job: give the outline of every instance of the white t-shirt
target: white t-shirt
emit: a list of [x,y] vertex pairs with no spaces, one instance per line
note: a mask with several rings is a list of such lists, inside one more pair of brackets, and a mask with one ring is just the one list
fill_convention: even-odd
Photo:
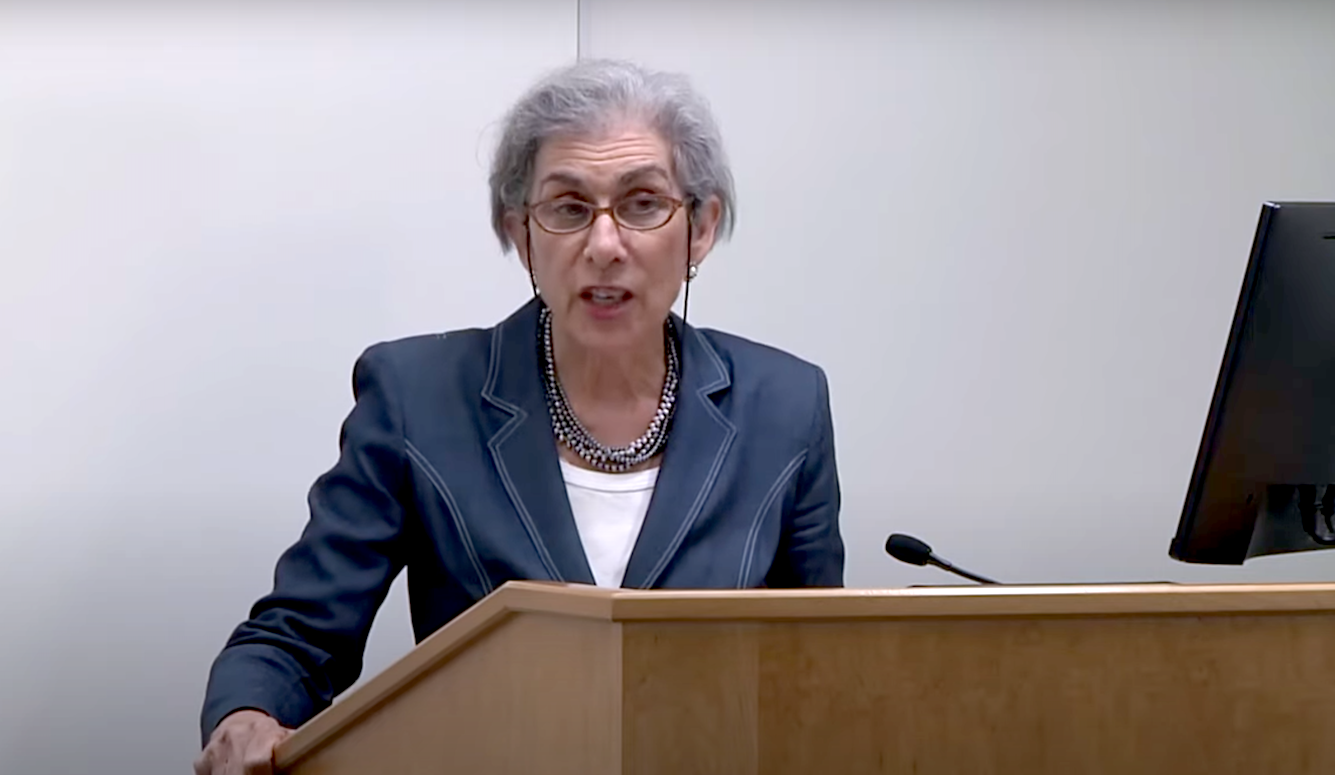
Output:
[[583,469],[562,459],[560,463],[572,511],[584,549],[596,583],[600,587],[620,588],[630,555],[640,532],[658,476],[659,468],[629,473],[608,473]]

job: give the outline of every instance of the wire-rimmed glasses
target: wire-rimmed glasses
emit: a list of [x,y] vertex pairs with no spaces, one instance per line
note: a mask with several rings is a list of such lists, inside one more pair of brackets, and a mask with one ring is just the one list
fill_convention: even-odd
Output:
[[607,213],[617,225],[634,231],[650,231],[666,225],[684,204],[683,200],[663,195],[644,193],[638,193],[621,198],[608,207],[598,207],[589,202],[569,197],[560,197],[528,205],[527,209],[538,226],[549,233],[558,234],[575,233],[591,226],[598,216]]

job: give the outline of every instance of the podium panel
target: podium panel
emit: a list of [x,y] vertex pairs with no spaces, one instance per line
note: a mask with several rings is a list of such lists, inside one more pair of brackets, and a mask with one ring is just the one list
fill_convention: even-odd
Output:
[[1335,772],[1335,751],[1324,735],[1335,713],[1335,584],[1282,585],[1019,587],[853,590],[634,592],[524,582],[505,586],[414,649],[408,656],[297,731],[277,752],[280,770],[294,775],[497,773],[757,774],[873,772],[933,775],[1039,773],[1172,773],[1178,775]]

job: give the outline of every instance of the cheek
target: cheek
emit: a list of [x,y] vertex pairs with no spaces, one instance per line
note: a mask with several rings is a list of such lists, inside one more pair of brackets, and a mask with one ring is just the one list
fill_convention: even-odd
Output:
[[579,246],[572,241],[561,239],[552,235],[539,236],[535,234],[532,238],[530,260],[536,276],[542,284],[565,282],[571,271],[571,267],[579,255]]
[[651,264],[651,270],[656,285],[668,293],[674,293],[676,285],[685,278],[687,263],[686,242],[683,238],[669,239],[654,245],[652,249],[651,260],[645,263]]

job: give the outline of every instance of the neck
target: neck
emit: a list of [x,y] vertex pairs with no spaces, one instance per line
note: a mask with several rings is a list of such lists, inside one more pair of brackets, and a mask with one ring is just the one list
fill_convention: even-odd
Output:
[[645,341],[613,351],[590,349],[562,333],[560,326],[553,321],[553,355],[562,387],[573,404],[597,403],[607,406],[631,404],[649,400],[657,403],[663,389],[666,371],[663,331],[660,327]]

